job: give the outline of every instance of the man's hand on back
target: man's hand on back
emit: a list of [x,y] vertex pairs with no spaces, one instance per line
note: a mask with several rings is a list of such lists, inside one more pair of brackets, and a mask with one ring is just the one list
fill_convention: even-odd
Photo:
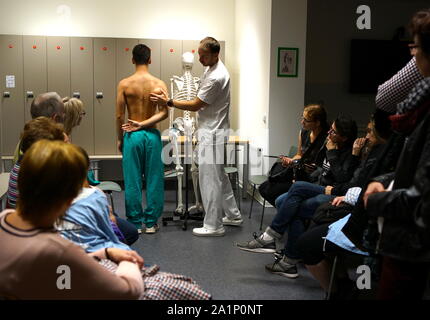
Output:
[[129,119],[128,118],[128,122],[122,125],[122,130],[126,132],[132,132],[140,130],[144,127],[143,126],[140,122]]

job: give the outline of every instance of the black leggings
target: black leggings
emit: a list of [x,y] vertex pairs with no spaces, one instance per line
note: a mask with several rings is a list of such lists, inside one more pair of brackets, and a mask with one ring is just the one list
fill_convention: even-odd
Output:
[[[347,251],[331,242],[323,239],[327,236],[329,224],[326,224],[313,227],[303,234],[299,238],[296,246],[300,256],[303,260],[304,264],[309,265],[315,265],[319,263],[326,258],[326,254],[348,253],[352,252]],[[325,241],[325,251],[323,251],[324,245]]]

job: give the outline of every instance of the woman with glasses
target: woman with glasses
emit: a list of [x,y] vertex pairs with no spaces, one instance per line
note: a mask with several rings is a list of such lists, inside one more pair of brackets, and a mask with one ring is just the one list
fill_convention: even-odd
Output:
[[298,143],[298,149],[296,154],[291,158],[284,156],[279,157],[282,163],[282,166],[286,168],[284,174],[275,180],[270,178],[259,187],[259,191],[262,197],[274,206],[276,206],[275,200],[282,194],[288,191],[294,180],[300,180],[309,181],[311,173],[319,166],[321,166],[325,153],[325,141],[327,137],[327,131],[329,127],[327,123],[327,114],[322,104],[307,104],[304,108],[301,120],[301,124],[302,128],[299,134]]
[[83,103],[80,99],[66,97],[62,99],[64,106],[65,115],[64,124],[64,129],[67,135],[70,136],[72,132],[73,128],[79,126],[83,118],[86,114]]
[[295,245],[298,238],[305,231],[304,220],[311,218],[317,207],[331,197],[334,186],[349,181],[359,163],[358,155],[363,145],[352,147],[357,135],[357,127],[355,121],[340,115],[332,124],[326,144],[326,155],[323,162],[323,166],[314,172],[317,178],[317,183],[298,181],[293,184],[289,191],[276,199],[277,207],[277,212],[269,227],[259,236],[255,235],[254,239],[244,243],[236,243],[239,249],[246,251],[261,253],[279,252],[283,246],[282,241],[284,233],[288,232],[288,240],[283,251],[283,258],[265,266],[268,271],[294,279],[298,276],[296,264],[300,258]]

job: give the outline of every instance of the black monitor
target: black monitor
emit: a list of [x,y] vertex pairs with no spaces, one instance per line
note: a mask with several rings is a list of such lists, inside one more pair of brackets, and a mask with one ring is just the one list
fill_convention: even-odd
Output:
[[375,40],[352,39],[351,43],[350,78],[350,93],[373,94],[377,92],[378,86],[385,82],[406,65],[412,58],[408,46],[409,41]]

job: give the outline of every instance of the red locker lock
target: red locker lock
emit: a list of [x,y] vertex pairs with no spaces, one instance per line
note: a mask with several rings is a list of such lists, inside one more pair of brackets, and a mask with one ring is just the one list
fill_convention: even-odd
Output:
[[35,45],[33,45],[32,48],[35,49],[38,47]]
[[194,48],[192,51],[193,55],[195,52]]
[[82,45],[80,48],[81,52],[82,51],[85,49]]
[[129,48],[125,48],[125,50],[127,53],[130,49]]
[[14,45],[10,44],[9,43],[8,48],[12,49],[10,48],[13,48],[13,46]]
[[103,51],[107,51],[108,48],[107,47],[103,47],[102,49]]
[[174,51],[174,49],[170,49],[170,52],[173,53]]
[[56,49],[59,50],[61,49],[61,46],[57,46]]

